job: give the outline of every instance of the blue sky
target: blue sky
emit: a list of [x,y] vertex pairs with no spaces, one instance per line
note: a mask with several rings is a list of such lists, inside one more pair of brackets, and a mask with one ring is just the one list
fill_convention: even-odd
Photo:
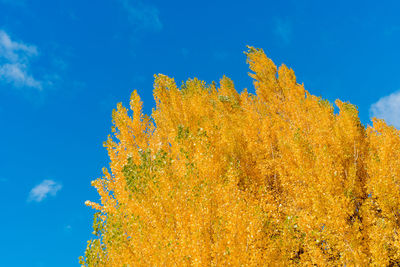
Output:
[[137,89],[144,102],[144,110],[149,115],[154,105],[152,94],[153,75],[161,73],[174,77],[178,83],[193,76],[208,82],[218,81],[224,74],[233,79],[238,90],[246,88],[254,92],[243,52],[248,44],[260,48],[279,65],[283,63],[294,69],[299,83],[304,83],[307,91],[332,101],[339,98],[357,105],[364,125],[370,123],[370,116],[377,116],[400,128],[400,67],[400,20],[398,14],[400,6],[397,1],[385,1],[378,5],[373,1],[245,1],[147,1],[125,0],[92,1],[84,0],[0,0],[0,119],[2,143],[0,157],[0,200],[1,206],[0,234],[1,266],[78,266],[78,257],[83,254],[87,240],[91,238],[92,210],[84,205],[85,200],[98,201],[98,195],[89,182],[101,175],[101,168],[108,165],[107,153],[102,144],[111,132],[111,113],[117,102],[128,103],[131,91]]

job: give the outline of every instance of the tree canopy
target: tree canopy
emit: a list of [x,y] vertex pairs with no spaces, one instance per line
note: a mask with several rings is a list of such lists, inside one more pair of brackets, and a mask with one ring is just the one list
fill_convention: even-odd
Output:
[[92,182],[100,196],[100,203],[86,202],[97,211],[94,221],[94,238],[90,240],[80,264],[91,266],[199,266],[322,265],[400,265],[400,132],[381,120],[373,119],[373,126],[364,127],[360,122],[355,105],[337,100],[338,113],[331,103],[306,91],[303,85],[297,83],[293,70],[284,65],[277,67],[262,50],[249,47],[247,59],[254,81],[255,95],[243,90],[240,94],[235,88],[232,80],[224,76],[218,84],[208,84],[195,78],[187,81],[178,87],[173,79],[160,74],[155,76],[154,91],[156,106],[150,117],[142,114],[142,103],[136,91],[132,93],[129,110],[119,103],[113,113],[112,134],[105,143],[110,159],[110,167],[103,170],[104,176]]

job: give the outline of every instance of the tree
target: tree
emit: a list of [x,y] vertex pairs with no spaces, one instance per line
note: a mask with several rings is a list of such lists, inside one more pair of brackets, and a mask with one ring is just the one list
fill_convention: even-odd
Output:
[[88,266],[183,266],[187,265],[206,266],[312,265],[400,265],[400,131],[374,118],[372,127],[365,128],[359,121],[357,107],[337,100],[338,114],[328,101],[310,94],[297,82],[293,71],[284,65],[278,69],[262,50],[249,47],[247,55],[255,88],[256,95],[243,91],[239,94],[229,78],[223,76],[218,86],[214,83],[209,85],[197,79],[189,79],[179,89],[173,79],[163,75],[156,75],[154,85],[155,108],[150,118],[142,113],[142,103],[136,91],[132,93],[129,111],[119,103],[113,113],[113,134],[105,143],[110,159],[110,169],[104,169],[104,176],[92,182],[100,196],[100,204],[90,202],[86,204],[98,210],[94,222],[95,238],[90,241],[81,263]]

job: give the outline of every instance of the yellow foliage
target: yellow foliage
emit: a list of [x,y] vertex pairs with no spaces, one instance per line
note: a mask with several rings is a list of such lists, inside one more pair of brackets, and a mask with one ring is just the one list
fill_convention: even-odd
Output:
[[110,159],[110,168],[104,170],[104,176],[92,182],[100,196],[100,203],[86,203],[99,211],[95,218],[94,227],[96,238],[90,241],[81,263],[88,266],[270,266],[313,265],[378,266],[400,264],[400,241],[398,232],[400,225],[400,132],[379,120],[374,120],[374,125],[365,129],[359,120],[357,108],[349,103],[335,101],[340,113],[335,114],[332,104],[309,93],[297,82],[293,71],[284,65],[277,68],[261,49],[249,48],[247,55],[256,92],[254,96],[245,90],[239,94],[229,78],[223,77],[218,88],[197,79],[188,80],[179,89],[173,79],[163,75],[155,75],[154,92],[156,106],[150,118],[142,114],[142,101],[136,91],[131,94],[130,111],[119,104],[113,114],[113,134],[105,143]]

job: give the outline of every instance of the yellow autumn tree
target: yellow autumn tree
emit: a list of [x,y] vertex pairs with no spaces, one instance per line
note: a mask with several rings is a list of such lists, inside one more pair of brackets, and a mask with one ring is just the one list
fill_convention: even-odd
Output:
[[238,93],[231,79],[223,77],[218,85],[206,83],[197,79],[190,79],[179,88],[173,79],[163,75],[156,75],[154,85],[155,108],[150,118],[142,113],[142,103],[136,91],[131,94],[130,111],[119,103],[113,113],[113,134],[105,143],[110,159],[110,167],[104,170],[104,176],[92,182],[100,196],[100,203],[86,202],[97,211],[93,224],[95,237],[89,241],[85,254],[80,261],[85,266],[283,266],[299,265],[392,266],[400,265],[400,132],[379,119],[373,121],[373,127],[366,128],[360,123],[357,108],[349,103],[336,101],[339,112],[335,114],[333,105],[319,97],[313,96],[297,83],[293,70],[283,65],[277,68],[261,49],[249,48],[247,55],[255,88],[256,96],[245,91]]

